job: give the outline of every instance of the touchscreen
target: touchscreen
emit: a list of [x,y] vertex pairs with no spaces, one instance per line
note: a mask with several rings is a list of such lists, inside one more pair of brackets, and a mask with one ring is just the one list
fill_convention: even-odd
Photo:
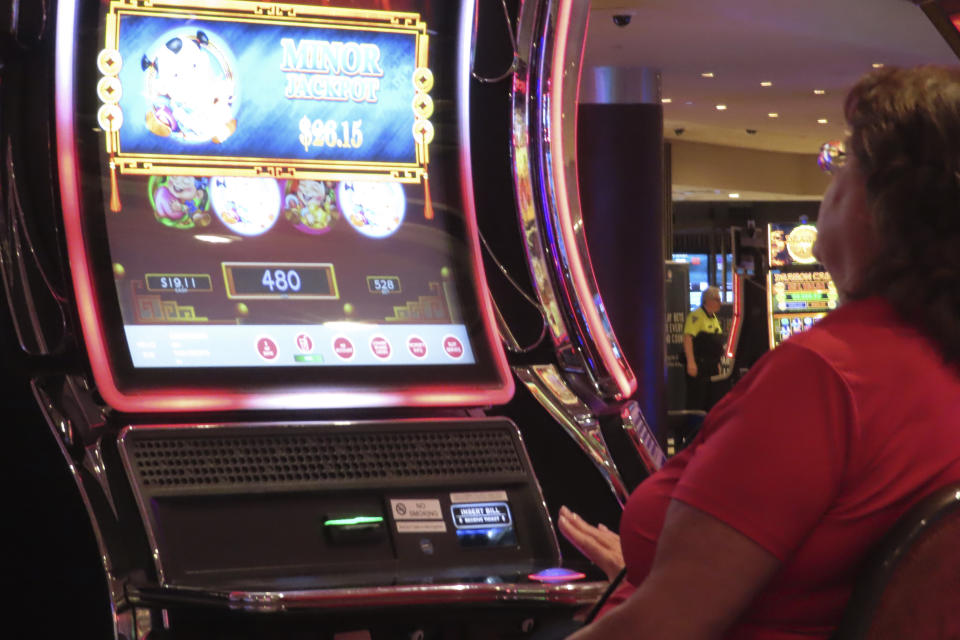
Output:
[[133,368],[398,365],[468,365],[475,362],[469,327],[478,312],[460,302],[470,266],[467,260],[452,63],[454,38],[437,38],[439,10],[423,3],[276,4],[220,0],[138,2],[112,0],[96,62],[105,244],[112,270],[123,331]]

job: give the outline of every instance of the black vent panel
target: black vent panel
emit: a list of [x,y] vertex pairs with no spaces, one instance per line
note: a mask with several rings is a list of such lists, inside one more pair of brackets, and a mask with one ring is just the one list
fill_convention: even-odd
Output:
[[408,431],[340,431],[329,433],[322,430],[280,434],[245,434],[229,433],[199,436],[189,430],[172,436],[169,431],[135,432],[123,440],[131,470],[142,488],[149,490],[223,488],[242,486],[271,486],[376,483],[447,478],[524,474],[524,462],[515,445],[515,435],[505,428],[471,429]]

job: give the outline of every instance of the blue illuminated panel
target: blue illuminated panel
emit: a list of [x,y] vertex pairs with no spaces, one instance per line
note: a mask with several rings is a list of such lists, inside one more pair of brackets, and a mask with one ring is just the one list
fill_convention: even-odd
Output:
[[451,514],[458,540],[463,547],[495,547],[516,546],[517,540],[509,505],[505,502],[485,502],[456,504],[451,506]]

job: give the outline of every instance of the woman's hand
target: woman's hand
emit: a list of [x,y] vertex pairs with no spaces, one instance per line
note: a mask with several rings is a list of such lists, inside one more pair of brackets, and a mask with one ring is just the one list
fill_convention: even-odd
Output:
[[737,619],[780,567],[779,560],[758,544],[716,518],[674,499],[668,508],[650,572],[633,594],[621,604],[571,636],[566,640],[700,640],[720,637]]
[[613,580],[625,566],[621,549],[619,536],[602,524],[596,527],[583,520],[580,516],[563,506],[559,511],[558,527],[563,536],[607,575],[608,579]]
[[695,379],[698,375],[698,368],[695,362],[687,362],[686,369],[687,375]]

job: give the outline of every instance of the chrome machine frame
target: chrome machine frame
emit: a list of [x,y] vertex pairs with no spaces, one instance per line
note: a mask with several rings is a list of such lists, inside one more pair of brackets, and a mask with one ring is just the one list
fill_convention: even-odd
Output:
[[[518,68],[514,78],[513,107],[513,164],[520,219],[536,293],[551,323],[551,335],[563,369],[585,373],[598,397],[608,401],[626,399],[637,389],[637,381],[617,341],[603,305],[590,260],[579,197],[576,149],[576,115],[580,70],[589,8],[587,3],[574,0],[551,0],[540,3],[524,2],[518,34]],[[561,312],[551,318],[554,308]]]
[[[637,380],[618,343],[603,304],[590,259],[579,196],[576,123],[581,65],[589,13],[588,3],[575,0],[548,0],[523,3],[518,29],[518,50],[513,85],[513,168],[519,220],[534,289],[546,318],[560,369],[588,404],[609,406],[628,399],[637,389]],[[599,468],[622,503],[625,488],[595,419],[589,410],[573,419],[562,419],[554,407],[562,402],[544,402],[542,392],[535,394]],[[619,408],[620,425],[648,472],[654,472],[666,459],[634,400]],[[536,377],[531,370],[515,370],[529,388]]]

